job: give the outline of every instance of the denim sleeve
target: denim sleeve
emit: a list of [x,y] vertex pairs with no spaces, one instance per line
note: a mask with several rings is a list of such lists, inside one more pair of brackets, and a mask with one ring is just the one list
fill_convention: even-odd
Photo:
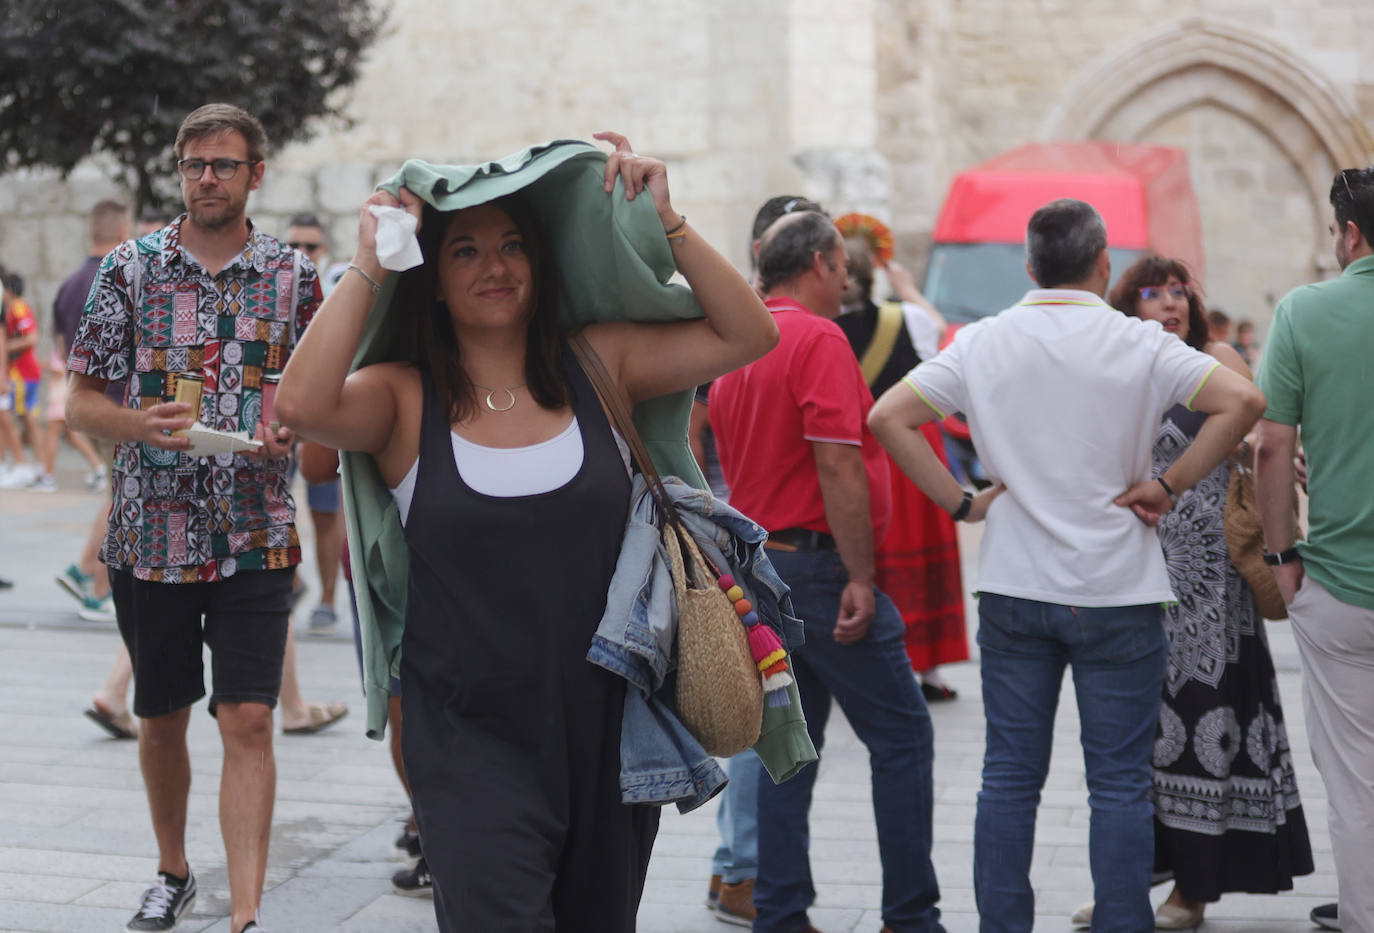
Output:
[[638,690],[628,690],[622,722],[620,786],[623,804],[663,804],[676,803],[681,813],[685,813],[705,803],[725,786],[727,778],[720,766],[691,735],[668,706],[655,695],[647,697]]

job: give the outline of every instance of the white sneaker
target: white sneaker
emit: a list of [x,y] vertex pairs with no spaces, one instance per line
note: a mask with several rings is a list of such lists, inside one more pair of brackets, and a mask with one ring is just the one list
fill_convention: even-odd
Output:
[[1077,927],[1085,927],[1091,925],[1095,902],[1089,901],[1078,908],[1072,915],[1070,919],[1071,924]]
[[36,477],[26,488],[32,491],[44,493],[54,493],[58,491],[57,485],[54,479],[51,475],[44,474]]
[[102,464],[86,474],[84,481],[89,488],[94,491],[99,491],[104,487],[108,479],[108,475],[106,467]]
[[36,472],[26,464],[16,464],[5,469],[0,475],[0,488],[9,488],[9,489],[26,487],[36,479]]

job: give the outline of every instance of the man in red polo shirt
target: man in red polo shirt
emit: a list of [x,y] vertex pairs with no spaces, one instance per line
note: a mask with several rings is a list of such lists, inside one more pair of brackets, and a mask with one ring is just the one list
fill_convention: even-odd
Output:
[[[830,219],[814,211],[784,215],[764,235],[758,252],[758,282],[781,333],[779,345],[762,359],[715,381],[709,397],[710,416],[732,505],[770,530],[770,558],[787,584],[806,631],[806,644],[792,647],[792,666],[813,741],[820,750],[833,697],[869,751],[873,770],[873,799],[883,871],[882,919],[889,933],[940,932],[937,883],[931,859],[932,761],[933,732],[928,712],[903,647],[903,621],[891,601],[874,587],[873,548],[885,532],[890,516],[888,465],[865,420],[873,401],[846,337],[832,319],[839,314],[847,274],[844,242]],[[759,871],[754,890],[755,932],[800,933],[811,929],[806,911],[814,900],[808,853],[808,812],[817,771],[809,768],[782,785],[759,781]]]

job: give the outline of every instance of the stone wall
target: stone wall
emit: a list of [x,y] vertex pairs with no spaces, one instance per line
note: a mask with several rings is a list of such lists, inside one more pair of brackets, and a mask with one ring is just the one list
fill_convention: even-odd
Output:
[[1211,301],[1257,321],[1263,335],[1275,299],[1295,285],[1335,272],[1325,225],[1330,216],[1325,194],[1335,170],[1374,159],[1374,64],[1362,53],[1374,36],[1374,10],[1354,2],[1194,0],[1185,3],[1045,0],[1032,4],[1001,0],[881,0],[881,16],[892,24],[879,37],[879,149],[889,160],[900,255],[920,260],[949,180],[958,170],[1031,139],[1092,138],[1174,145],[1187,149],[1202,216]]
[[[866,209],[893,224],[901,258],[919,269],[947,184],[958,169],[1038,137],[1115,138],[1180,145],[1188,149],[1201,205],[1213,301],[1265,322],[1272,299],[1293,285],[1329,271],[1324,184],[1334,168],[1370,161],[1374,99],[1374,59],[1363,53],[1374,39],[1374,6],[1355,0],[929,0],[641,0],[631,10],[576,0],[554,6],[530,0],[493,4],[392,0],[393,24],[344,102],[353,124],[275,154],[249,211],[270,232],[283,232],[287,215],[308,208],[325,219],[339,259],[351,253],[358,203],[406,157],[462,162],[498,157],[534,142],[618,128],[642,151],[668,159],[676,205],[741,268],[748,266],[747,229],[759,202],[783,192],[812,196],[836,211]],[[92,163],[64,183],[45,172],[0,176],[0,261],[24,273],[43,316],[58,282],[85,255],[84,214],[96,200],[119,192]]]

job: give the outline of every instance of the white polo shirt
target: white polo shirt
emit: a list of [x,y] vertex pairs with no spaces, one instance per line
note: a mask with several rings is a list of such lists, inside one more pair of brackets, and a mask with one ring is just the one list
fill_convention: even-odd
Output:
[[989,507],[980,557],[979,591],[1072,606],[1122,606],[1174,601],[1157,533],[1112,500],[1132,485],[1150,477],[1152,443],[1165,412],[1176,403],[1190,404],[1218,363],[1153,323],[1123,315],[1091,293],[1073,290],[1031,290],[1017,306],[962,328],[946,351],[914,368],[904,379],[941,417],[957,411],[967,415],[974,445],[989,476],[1008,487]]

